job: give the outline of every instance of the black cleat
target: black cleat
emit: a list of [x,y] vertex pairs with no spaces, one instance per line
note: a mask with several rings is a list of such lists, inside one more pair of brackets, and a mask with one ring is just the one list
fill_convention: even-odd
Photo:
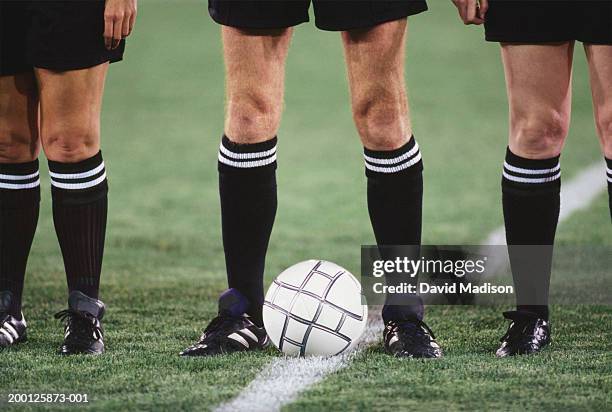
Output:
[[442,351],[435,339],[433,332],[422,320],[412,319],[413,320],[394,321],[390,321],[386,323],[383,333],[383,340],[385,349],[388,353],[398,357],[421,358],[441,358],[443,355]]
[[69,297],[69,308],[55,314],[55,318],[59,319],[65,322],[65,330],[64,341],[59,350],[60,355],[85,354],[98,355],[104,353],[103,331],[101,321],[105,312],[105,305],[100,301],[86,295],[79,291],[72,291]]
[[501,339],[502,344],[496,352],[496,356],[501,357],[530,354],[538,352],[543,348],[550,343],[550,335],[551,331],[549,322],[539,317],[534,313],[523,311],[510,311],[504,313],[504,317],[512,321],[506,333]]
[[6,348],[17,344],[26,341],[27,337],[27,324],[22,313],[20,319],[10,314],[10,309],[13,297],[11,291],[2,291],[0,294],[0,348]]
[[187,348],[179,354],[183,356],[210,356],[233,353],[234,352],[260,350],[266,348],[270,343],[264,328],[254,324],[245,313],[249,303],[236,289],[230,289],[222,294],[219,300],[219,313],[206,328],[197,343]]

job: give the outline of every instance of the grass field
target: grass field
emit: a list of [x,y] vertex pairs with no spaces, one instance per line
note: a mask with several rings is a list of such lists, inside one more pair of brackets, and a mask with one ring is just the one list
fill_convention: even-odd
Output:
[[[51,220],[48,178],[44,179],[41,218],[28,269],[24,311],[30,326],[29,343],[0,353],[0,409],[20,409],[6,403],[6,393],[88,393],[92,410],[200,410],[210,408],[237,395],[276,353],[237,355],[208,359],[181,359],[176,354],[196,338],[216,312],[216,298],[225,285],[217,191],[216,154],[223,123],[223,72],[218,27],[208,19],[205,1],[142,1],[135,35],[129,42],[125,61],[110,68],[103,118],[103,146],[111,187],[109,226],[101,297],[108,306],[106,322],[108,352],[105,356],[61,358],[53,354],[63,338],[61,328],[51,315],[67,305],[63,267]],[[524,410],[610,410],[612,385],[612,309],[607,306],[558,306],[552,310],[554,345],[543,354],[527,358],[498,360],[491,355],[506,326],[497,307],[438,307],[429,310],[428,319],[447,355],[444,359],[432,362],[389,359],[378,344],[359,355],[352,364],[304,393],[288,410]],[[426,184],[423,241],[432,244],[477,244],[502,223],[499,187],[501,163],[506,144],[507,108],[497,45],[483,43],[481,29],[462,27],[450,2],[432,1],[432,12],[410,20],[408,75],[415,131],[424,155]],[[286,111],[279,137],[279,208],[267,265],[267,280],[295,262],[315,257],[337,262],[358,274],[360,245],[374,242],[365,205],[365,181],[360,146],[351,121],[339,36],[304,25],[297,28],[288,61]],[[601,159],[594,131],[584,54],[577,50],[573,127],[563,160],[564,179],[569,179],[581,169]],[[587,209],[575,214],[559,228],[559,243],[575,246],[612,245],[606,196],[602,195]]]

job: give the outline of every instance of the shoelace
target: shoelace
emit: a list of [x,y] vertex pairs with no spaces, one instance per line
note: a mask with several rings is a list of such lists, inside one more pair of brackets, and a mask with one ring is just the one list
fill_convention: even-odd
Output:
[[213,339],[221,335],[221,336],[225,337],[225,333],[229,327],[234,325],[240,318],[237,318],[225,315],[217,315],[211,322],[204,330],[199,342],[197,343],[202,344],[206,340]]
[[8,313],[4,312],[0,312],[0,326],[1,326],[9,319],[10,315]]
[[96,319],[92,316],[83,312],[78,311],[71,309],[66,309],[55,314],[54,317],[64,322],[70,333],[69,334],[66,339],[70,343],[78,345],[88,345],[92,339],[98,340],[102,338],[102,330],[96,323]]
[[401,326],[407,326],[411,329],[414,329],[416,335],[420,335],[423,336],[427,333],[431,338],[431,339],[435,340],[436,338],[433,332],[426,323],[418,319],[413,319],[415,320],[410,320],[398,322],[393,322],[394,325],[393,330],[395,333]]
[[503,341],[507,340],[510,342],[516,342],[527,341],[531,340],[525,333],[526,328],[533,322],[528,320],[518,321],[514,320],[510,325],[507,331],[503,337],[499,340],[503,342]]

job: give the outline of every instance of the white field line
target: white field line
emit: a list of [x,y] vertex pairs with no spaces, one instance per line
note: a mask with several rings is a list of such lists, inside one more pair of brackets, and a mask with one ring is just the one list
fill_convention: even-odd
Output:
[[[265,367],[249,385],[235,398],[218,406],[214,412],[237,412],[241,411],[258,412],[268,412],[279,411],[283,406],[292,402],[297,399],[299,395],[334,372],[348,366],[357,353],[380,339],[383,326],[378,313],[371,315],[364,335],[359,345],[350,353],[332,357],[309,357],[305,358],[287,357],[277,358]],[[605,187],[605,169],[602,163],[597,163],[587,168],[570,181],[562,185],[562,206],[560,220],[565,220],[574,212],[587,207],[593,200]],[[505,235],[503,227],[492,232],[486,239],[485,245],[505,245]],[[494,263],[501,265],[506,265],[504,261]],[[487,266],[491,269],[491,261]]]
[[285,405],[295,400],[301,393],[322,380],[328,375],[349,365],[353,358],[362,350],[381,338],[383,325],[377,312],[375,318],[369,317],[368,325],[360,342],[354,350],[348,353],[337,356],[327,357],[282,357],[276,359],[266,366],[250,384],[234,399],[217,407],[215,412],[233,412],[240,411],[265,412],[278,411]]

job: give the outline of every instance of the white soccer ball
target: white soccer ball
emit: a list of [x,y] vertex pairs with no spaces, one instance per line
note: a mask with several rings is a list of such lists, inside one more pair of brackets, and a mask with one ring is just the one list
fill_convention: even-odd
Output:
[[272,342],[285,354],[302,356],[311,355],[327,356],[337,355],[350,349],[356,345],[365,330],[368,311],[362,296],[360,283],[352,274],[345,269],[331,262],[316,260],[309,260],[294,265],[282,272],[273,282],[266,294],[263,310],[263,320],[268,335]]

